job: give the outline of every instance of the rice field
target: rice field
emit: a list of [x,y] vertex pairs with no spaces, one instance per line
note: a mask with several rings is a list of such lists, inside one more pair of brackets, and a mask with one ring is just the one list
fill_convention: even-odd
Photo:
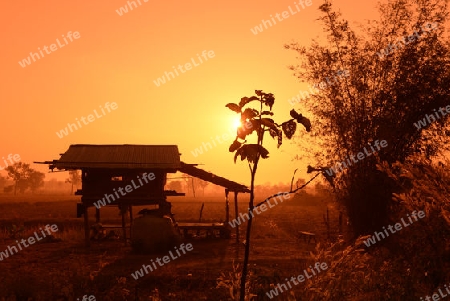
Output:
[[[32,236],[35,231],[48,224],[57,224],[59,231],[54,234],[55,242],[34,244],[1,261],[0,300],[76,300],[85,295],[94,295],[97,300],[230,300],[229,288],[218,287],[218,279],[224,273],[233,279],[233,267],[242,261],[245,224],[240,226],[240,243],[236,242],[234,228],[231,239],[191,239],[194,250],[138,280],[132,279],[131,274],[157,255],[137,255],[132,253],[129,244],[124,244],[122,240],[93,241],[90,248],[84,247],[83,218],[76,218],[76,204],[81,197],[63,196],[28,196],[22,197],[0,196],[0,252],[13,245],[15,240]],[[337,236],[338,212],[333,203],[323,198],[304,195],[291,199],[273,207],[255,217],[252,234],[251,261],[255,292],[264,295],[264,290],[269,288],[270,283],[296,274],[310,262],[309,252],[314,250],[315,244],[298,239],[298,230],[316,233],[318,242],[328,242],[324,216],[328,207],[330,216],[331,236]],[[216,222],[225,220],[225,199],[216,197],[175,197],[170,199],[176,221],[198,221],[203,203],[202,222]],[[121,218],[117,207],[109,207],[102,210],[102,222],[120,224]],[[245,213],[248,199],[239,200],[239,211]],[[230,200],[230,219],[235,218],[234,203]],[[133,208],[135,218],[141,208]],[[91,218],[94,223],[94,210],[92,209]]]

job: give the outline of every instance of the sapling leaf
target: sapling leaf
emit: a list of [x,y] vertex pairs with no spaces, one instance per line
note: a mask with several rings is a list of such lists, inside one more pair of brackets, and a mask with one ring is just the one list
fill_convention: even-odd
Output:
[[241,113],[241,107],[238,105],[234,103],[229,103],[225,106],[227,107],[231,110],[237,113]]
[[261,112],[261,116],[264,115],[269,115],[273,116],[275,114],[273,112],[269,111],[263,111]]
[[291,139],[294,134],[296,130],[296,125],[297,125],[295,121],[293,120],[289,120],[289,121],[282,123],[282,129],[284,133],[288,139]]
[[302,124],[303,124],[307,132],[310,132],[311,128],[311,123],[309,119],[301,115],[300,115],[298,119],[297,117],[297,122],[298,122]]
[[239,104],[239,105],[241,108],[247,104],[248,103],[252,101],[258,100],[260,99],[256,96],[252,96],[250,97],[245,97],[241,98],[241,100]]
[[275,124],[274,120],[269,118],[262,118],[261,121],[262,125],[263,125],[269,128],[270,129],[272,129],[276,131],[278,130],[277,126]]
[[272,93],[265,94],[264,92],[263,97],[263,101],[268,107],[269,105],[270,110],[271,110],[274,103],[275,99]]
[[241,121],[243,122],[247,120],[247,119],[250,120],[257,116],[258,116],[258,111],[254,109],[250,108],[246,108],[241,114]]
[[261,123],[259,119],[254,119],[250,121],[252,125],[252,128],[253,130],[261,128]]
[[276,131],[272,129],[269,129],[269,134],[270,134],[272,138],[278,137],[279,135],[279,130]]
[[243,160],[247,159],[249,163],[255,163],[258,156],[258,155],[265,159],[266,158],[268,158],[268,154],[269,154],[268,150],[266,149],[262,146],[258,144],[246,144],[239,148],[234,157],[235,163],[238,156],[241,156],[241,160]]
[[290,112],[290,116],[295,119],[298,119],[296,118],[300,115],[294,110],[296,109],[292,109]]
[[247,127],[243,126],[245,127],[238,127],[237,130],[237,136],[244,141],[246,136],[251,134],[254,130],[254,127]]
[[296,112],[293,108],[290,112],[291,117],[295,119],[298,123],[300,123],[304,125],[307,132],[310,132],[311,128],[311,123],[309,119]]
[[241,147],[241,143],[239,141],[235,140],[234,140],[232,144],[230,145],[229,150],[230,152],[234,152],[235,151],[240,147]]
[[245,151],[247,145],[245,145],[243,146],[236,151],[234,158],[234,162],[236,163],[237,157],[240,156],[241,156],[241,161],[243,161],[247,156],[246,152]]

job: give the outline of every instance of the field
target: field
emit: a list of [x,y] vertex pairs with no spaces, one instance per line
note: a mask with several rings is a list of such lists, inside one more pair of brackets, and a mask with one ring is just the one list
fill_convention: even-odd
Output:
[[[130,245],[125,245],[122,240],[93,241],[89,249],[84,246],[83,220],[76,217],[76,204],[80,197],[64,196],[0,196],[0,252],[16,244],[16,239],[29,237],[42,226],[56,224],[59,230],[54,233],[54,238],[46,243],[36,243],[1,261],[0,300],[82,300],[83,296],[93,295],[98,300],[230,300],[230,283],[236,282],[237,272],[233,272],[233,267],[242,262],[245,224],[241,225],[240,243],[236,243],[233,229],[232,239],[193,238],[184,242],[193,244],[193,250],[137,280],[130,275],[152,260],[167,254],[140,255],[132,254]],[[331,201],[321,197],[303,195],[294,197],[262,213],[255,218],[251,244],[251,292],[258,296],[253,300],[270,300],[265,294],[272,284],[282,283],[287,278],[298,275],[308,266],[315,263],[308,254],[315,249],[315,242],[308,243],[298,238],[298,230],[316,233],[318,242],[327,243],[327,230],[323,218],[328,206],[331,225],[331,240],[337,236],[339,212]],[[202,203],[204,202],[203,221],[223,221],[225,217],[225,198],[199,198],[179,197],[170,199],[176,221],[197,221]],[[117,207],[107,207],[102,212],[102,222],[120,224],[120,218]],[[284,295],[288,296],[292,292],[300,301],[301,284]],[[245,212],[247,200],[243,197],[239,204],[239,211]],[[230,217],[234,218],[234,205],[230,201]],[[225,279],[218,288],[218,279],[223,274]],[[133,210],[136,218],[139,207]]]

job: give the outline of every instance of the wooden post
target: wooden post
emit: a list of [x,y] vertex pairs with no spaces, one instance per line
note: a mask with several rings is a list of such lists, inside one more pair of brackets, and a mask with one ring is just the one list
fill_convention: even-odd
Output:
[[86,247],[90,247],[90,232],[88,214],[88,207],[84,201],[83,200],[84,214],[84,219],[85,237],[85,243]]
[[[234,197],[235,213],[235,217],[237,221],[238,219],[238,192],[235,191],[234,193]],[[236,228],[236,242],[239,243],[239,225],[237,225]]]
[[132,236],[132,232],[133,218],[132,206],[130,203],[129,208],[130,224],[130,240]]
[[204,208],[204,204],[203,202],[200,210],[199,219],[199,223],[202,222],[202,213]]
[[225,192],[226,208],[226,212],[225,223],[228,223],[229,221],[229,202],[228,197],[229,191],[226,187]]
[[126,208],[121,207],[126,205],[123,205],[119,204],[119,210],[121,210],[122,218],[122,222],[123,236],[125,244],[127,242],[126,235],[126,225],[125,214],[125,210],[122,210]]
[[[82,195],[81,200],[83,208],[84,223],[85,235],[85,243],[86,247],[90,247],[90,232],[88,214],[88,207],[85,201],[84,202],[84,198]],[[82,177],[82,187],[86,184],[86,180],[87,172],[84,170],[83,169],[81,173]]]
[[96,223],[99,223],[100,221],[100,209],[98,208],[96,208]]

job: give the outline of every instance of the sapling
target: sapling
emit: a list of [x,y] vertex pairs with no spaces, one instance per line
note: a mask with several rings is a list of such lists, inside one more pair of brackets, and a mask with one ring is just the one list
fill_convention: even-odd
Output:
[[[260,90],[255,90],[255,96],[241,98],[240,104],[229,103],[225,106],[233,111],[241,115],[240,121],[242,126],[238,127],[236,137],[229,149],[230,152],[235,152],[234,161],[240,156],[242,162],[245,158],[248,162],[251,175],[251,182],[249,208],[249,218],[247,226],[244,261],[240,284],[240,301],[245,301],[245,287],[248,270],[248,266],[250,245],[250,238],[254,205],[254,184],[259,160],[268,158],[269,153],[267,149],[263,147],[264,136],[267,131],[273,139],[277,139],[277,146],[281,147],[283,133],[288,139],[292,138],[296,130],[297,123],[302,124],[308,132],[311,130],[311,124],[309,119],[298,113],[294,109],[290,111],[291,119],[279,124],[269,117],[275,114],[271,111],[275,101],[273,93],[265,93]],[[247,143],[246,137],[256,132],[257,143]],[[253,102],[259,103],[259,110],[247,106]]]

